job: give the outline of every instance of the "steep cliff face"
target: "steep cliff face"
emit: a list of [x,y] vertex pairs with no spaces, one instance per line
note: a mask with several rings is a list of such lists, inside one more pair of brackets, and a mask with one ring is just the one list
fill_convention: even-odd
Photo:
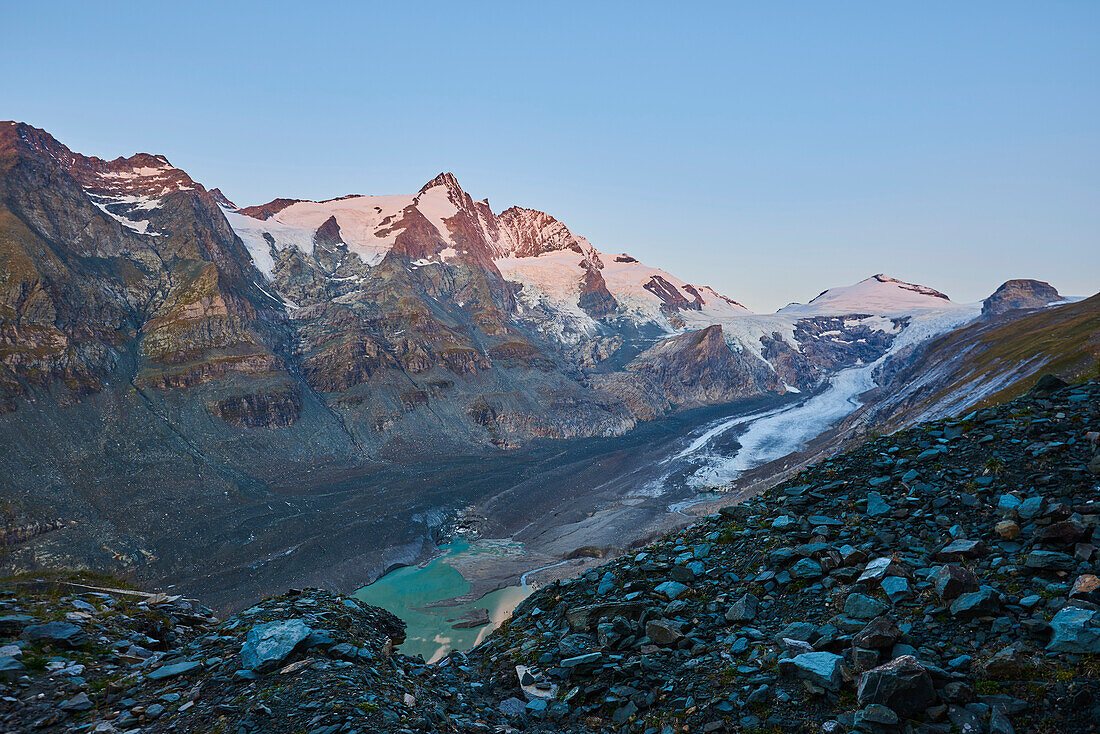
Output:
[[665,414],[672,410],[726,403],[771,392],[780,393],[784,390],[776,374],[763,360],[748,352],[735,352],[727,343],[721,325],[714,325],[702,330],[685,333],[659,342],[627,364],[623,371],[595,377],[596,384],[620,396],[634,413],[644,418],[651,418]]
[[284,365],[277,353],[283,312],[253,284],[251,260],[207,191],[161,157],[142,154],[109,162],[76,154],[38,129],[5,122],[0,127],[0,246],[4,263],[2,328],[7,331],[4,386],[9,406],[31,386],[50,387],[76,395],[103,388],[103,379],[128,349],[139,355],[135,385],[153,388],[186,387],[237,372],[248,374],[280,372]]

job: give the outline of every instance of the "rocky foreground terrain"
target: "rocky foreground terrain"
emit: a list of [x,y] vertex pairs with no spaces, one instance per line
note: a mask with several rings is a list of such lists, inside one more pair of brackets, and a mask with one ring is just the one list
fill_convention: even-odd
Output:
[[1096,730],[1100,715],[1100,452],[1100,381],[1069,387],[1045,378],[1030,393],[1010,403],[868,441],[855,450],[814,465],[766,493],[577,578],[549,584],[520,605],[510,622],[469,653],[454,653],[432,667],[393,651],[403,636],[403,623],[382,610],[320,590],[292,590],[219,623],[203,605],[181,598],[26,579],[4,584],[0,601],[0,727],[4,731],[99,732],[373,732],[614,731],[647,733],[749,731],[1075,732]]

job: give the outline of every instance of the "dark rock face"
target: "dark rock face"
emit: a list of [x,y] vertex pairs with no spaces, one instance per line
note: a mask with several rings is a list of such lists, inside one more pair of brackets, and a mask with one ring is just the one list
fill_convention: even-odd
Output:
[[982,316],[993,316],[1003,314],[1015,310],[1041,308],[1051,303],[1060,301],[1064,299],[1053,286],[1046,282],[1028,279],[1007,280],[989,297],[983,301]]
[[916,658],[909,656],[902,656],[890,662],[866,672],[860,678],[857,693],[857,701],[863,706],[874,704],[884,705],[900,716],[911,717],[923,712],[936,701],[936,693],[932,680],[927,671]]
[[596,376],[592,379],[600,387],[621,397],[634,414],[644,418],[657,416],[673,408],[685,408],[727,402],[779,389],[775,375],[764,362],[750,354],[736,352],[726,343],[722,327],[715,325],[699,331],[690,332],[664,340],[644,352],[628,364],[624,372]]

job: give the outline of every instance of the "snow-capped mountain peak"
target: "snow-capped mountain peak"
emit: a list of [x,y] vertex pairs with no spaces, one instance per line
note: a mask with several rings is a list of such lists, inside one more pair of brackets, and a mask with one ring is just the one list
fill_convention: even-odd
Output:
[[928,287],[906,282],[880,273],[860,281],[854,285],[829,289],[823,292],[806,304],[793,303],[780,309],[778,313],[801,314],[838,314],[863,313],[883,315],[905,313],[920,309],[942,308],[953,305],[947,295]]

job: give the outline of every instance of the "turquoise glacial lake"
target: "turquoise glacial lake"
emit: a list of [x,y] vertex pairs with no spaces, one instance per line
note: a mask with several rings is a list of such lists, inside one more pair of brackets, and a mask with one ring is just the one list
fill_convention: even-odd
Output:
[[[402,619],[407,624],[407,638],[398,651],[409,656],[421,655],[427,662],[434,662],[453,650],[464,650],[473,647],[505,620],[519,603],[532,592],[526,586],[508,586],[489,593],[476,601],[443,607],[434,607],[429,605],[462,596],[470,591],[471,585],[456,568],[482,554],[522,554],[522,544],[509,541],[476,541],[456,540],[440,547],[444,553],[422,566],[406,566],[393,571],[355,592],[355,597],[375,606],[384,608]],[[478,608],[488,612],[490,623],[474,628],[454,628],[454,624]]]

